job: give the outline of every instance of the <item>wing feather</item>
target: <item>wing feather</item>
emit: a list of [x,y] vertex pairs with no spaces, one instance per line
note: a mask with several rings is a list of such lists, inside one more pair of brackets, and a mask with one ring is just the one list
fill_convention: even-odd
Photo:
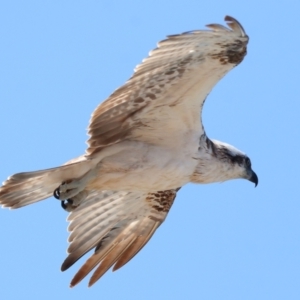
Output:
[[171,136],[179,134],[183,135],[189,130],[202,130],[202,126],[198,119],[202,105],[207,95],[215,84],[230,70],[242,61],[246,53],[248,37],[240,23],[228,15],[225,20],[230,28],[217,24],[207,25],[212,30],[201,30],[188,32],[181,34],[168,36],[165,40],[159,42],[157,48],[151,51],[148,58],[144,59],[142,63],[136,67],[133,76],[121,87],[114,92],[108,99],[98,106],[92,115],[88,131],[89,135],[87,154],[92,155],[107,146],[126,139],[142,140],[147,142],[156,143],[168,142]]
[[147,230],[146,235],[141,235],[136,238],[127,249],[123,252],[121,257],[120,257],[116,263],[113,268],[113,272],[117,270],[123,266],[133,258],[143,247],[150,239],[154,233],[157,228],[159,227],[160,223],[158,222],[149,222],[149,220],[147,220],[149,223],[147,227]]
[[90,280],[89,286],[97,281],[108,269],[114,265],[113,270],[117,270],[127,263],[130,259],[136,255],[149,240],[159,226],[164,220],[171,207],[176,196],[177,189],[176,190],[160,191],[155,193],[135,192],[123,192],[105,191],[101,192],[91,191],[85,202],[71,213],[68,218],[70,220],[69,231],[71,231],[69,239],[70,243],[68,250],[69,255],[62,265],[62,271],[66,270],[88,251],[95,247],[95,252],[83,265],[76,274],[71,282],[71,286],[77,285],[93,268],[97,267]]

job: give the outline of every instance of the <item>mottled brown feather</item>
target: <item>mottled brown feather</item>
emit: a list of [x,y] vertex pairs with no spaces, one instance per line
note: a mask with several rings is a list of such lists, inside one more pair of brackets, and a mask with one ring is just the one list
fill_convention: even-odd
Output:
[[[246,54],[248,37],[239,22],[228,15],[225,19],[230,29],[218,24],[207,25],[211,31],[195,31],[169,36],[159,44],[142,63],[136,67],[133,76],[104,102],[98,106],[92,115],[88,131],[89,135],[87,155],[73,160],[58,168],[34,172],[16,174],[6,180],[0,190],[0,204],[5,207],[18,208],[49,197],[58,186],[66,180],[82,176],[91,169],[92,160],[91,156],[107,146],[128,139],[137,140],[153,144],[168,140],[175,141],[175,135],[180,131],[183,137],[186,131],[193,130],[205,136],[203,127],[199,119],[205,98],[212,88],[228,71],[241,62]],[[165,219],[176,197],[177,190],[151,192],[91,191],[85,201],[69,215],[70,225],[68,256],[62,265],[62,271],[66,270],[85,254],[94,248],[95,252],[81,267],[71,282],[71,286],[77,285],[90,271],[97,267],[91,278],[89,285],[93,284],[111,267],[116,270],[122,267],[140,251]],[[206,140],[207,148],[211,147],[214,155],[217,153],[212,143]]]
[[[200,82],[208,74],[215,74],[215,83],[237,64],[241,62],[246,53],[248,38],[242,26],[232,17],[226,16],[225,20],[230,29],[218,24],[207,25],[212,31],[195,31],[169,36],[164,40],[158,43],[158,47],[151,52],[148,58],[144,59],[142,63],[135,68],[135,72],[125,84],[112,93],[108,99],[98,106],[92,115],[88,131],[89,136],[87,154],[92,155],[109,145],[120,142],[125,139],[147,140],[147,132],[167,127],[172,116],[177,117],[170,112],[168,118],[160,119],[157,123],[153,121],[153,115],[156,108],[165,105],[171,108],[179,102],[194,102],[195,92],[185,98],[181,96],[188,94],[194,84],[193,81],[197,81],[199,91],[208,89],[204,94],[203,101],[213,86],[205,86],[206,82]],[[171,130],[175,132],[185,126],[178,120],[178,128],[174,126],[165,132],[166,136],[172,136]],[[190,106],[181,106],[182,115],[187,115],[191,113]],[[164,130],[160,130],[160,139],[164,134]],[[154,112],[149,120],[149,111]],[[199,111],[203,108],[200,104]],[[154,142],[153,137],[150,142]]]
[[[122,193],[125,198],[124,205],[128,212],[120,216],[123,220],[120,221],[116,216],[110,223],[105,217],[108,212],[110,216],[114,216],[114,209],[119,210],[123,208],[114,204],[117,198],[113,198],[114,194],[108,193],[108,199],[112,198],[114,201],[109,201],[102,199],[104,205],[102,209],[97,208],[93,213],[97,215],[96,219],[86,218],[74,211],[74,215],[87,222],[73,227],[71,243],[68,249],[70,253],[64,262],[62,266],[63,271],[68,268],[90,249],[95,248],[95,252],[82,266],[71,281],[71,286],[75,286],[90,272],[99,264],[90,281],[90,285],[97,281],[110,267],[114,265],[113,270],[117,270],[123,266],[138,253],[149,240],[160,225],[165,219],[171,207],[176,196],[176,190],[170,190],[166,191],[160,191],[153,193],[143,193],[136,197],[134,193]],[[101,223],[95,226],[100,226],[100,234],[93,228],[92,224],[97,224],[97,219]],[[84,228],[84,234],[76,234],[77,231],[81,232],[81,227]],[[93,201],[86,199],[93,205]],[[103,221],[108,225],[101,225]],[[83,212],[88,211],[87,206]],[[77,220],[73,217],[72,222]],[[132,197],[133,201],[129,201]]]

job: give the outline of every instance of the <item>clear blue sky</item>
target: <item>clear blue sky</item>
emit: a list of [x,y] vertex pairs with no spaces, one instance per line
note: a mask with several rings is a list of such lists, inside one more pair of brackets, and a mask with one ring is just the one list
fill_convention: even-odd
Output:
[[0,12],[0,108],[1,147],[0,180],[4,180],[13,173],[41,169],[56,166],[84,152],[88,121],[93,109],[132,74],[132,70],[165,35],[203,28],[206,23],[222,23],[226,14],[232,15],[242,23],[250,38],[248,53],[243,63],[227,75],[210,94],[204,109],[204,123],[208,136],[230,143],[246,152],[252,159],[253,167],[260,179],[258,187],[246,181],[237,180],[220,184],[202,185],[189,185],[181,190],[167,219],[144,249],[125,267],[114,273],[110,271],[89,290],[86,280],[73,289],[69,289],[69,282],[82,261],[64,273],[60,273],[60,266],[66,255],[67,242],[66,215],[55,198],[18,210],[0,210],[0,278],[2,299],[203,299],[257,300],[262,299],[300,299],[300,220],[299,177],[300,83],[299,79],[300,57],[299,53],[300,1],[201,1],[197,0],[139,1],[16,1],[2,1]]

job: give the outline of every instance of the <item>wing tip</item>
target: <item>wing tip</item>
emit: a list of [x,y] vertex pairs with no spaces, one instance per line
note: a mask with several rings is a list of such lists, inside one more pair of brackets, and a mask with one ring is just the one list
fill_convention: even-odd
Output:
[[239,33],[242,37],[246,37],[247,36],[245,31],[243,27],[239,21],[238,21],[234,18],[228,15],[226,15],[224,19],[228,26],[235,32]]
[[218,24],[209,24],[205,26],[216,32],[221,31],[233,32],[238,33],[241,37],[245,37],[247,36],[245,31],[241,23],[234,18],[230,16],[226,15],[224,19],[228,26],[228,27]]

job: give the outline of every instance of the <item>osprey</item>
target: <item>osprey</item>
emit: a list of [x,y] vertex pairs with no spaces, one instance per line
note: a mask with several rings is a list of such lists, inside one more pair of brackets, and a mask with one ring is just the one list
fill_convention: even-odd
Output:
[[119,88],[93,112],[88,130],[89,138],[86,154],[70,161],[62,166],[50,169],[16,174],[8,178],[0,189],[0,205],[14,209],[54,196],[61,201],[62,207],[70,213],[68,217],[70,234],[69,239],[68,256],[61,266],[62,271],[66,270],[85,254],[94,248],[94,252],[79,270],[71,282],[71,287],[77,284],[91,271],[96,268],[89,282],[90,287],[111,267],[116,270],[126,264],[149,240],[166,217],[180,188],[189,182],[202,183],[222,182],[230,179],[241,178],[249,180],[257,185],[258,177],[252,169],[250,160],[244,153],[225,143],[210,139],[206,136],[201,119],[201,112],[205,99],[215,84],[229,71],[241,62],[246,54],[248,37],[240,23],[232,17],[226,16],[225,20],[230,28],[217,24],[206,25],[210,30],[193,31],[169,36],[159,44],[142,63],[136,67],[133,75],[123,86]]

